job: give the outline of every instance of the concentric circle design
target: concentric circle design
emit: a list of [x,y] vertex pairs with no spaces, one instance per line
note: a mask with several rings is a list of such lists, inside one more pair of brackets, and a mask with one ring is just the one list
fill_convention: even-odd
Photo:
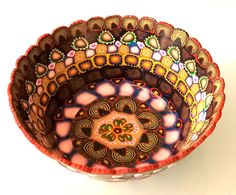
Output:
[[153,129],[157,128],[159,124],[159,120],[157,116],[154,114],[150,112],[141,112],[138,117],[139,117],[139,120],[142,121],[143,121],[143,127],[147,129]]
[[91,129],[92,125],[92,121],[91,121],[87,119],[81,119],[83,120],[76,121],[74,125],[74,135],[78,137],[79,138],[84,138],[86,137],[86,133],[88,135],[86,132],[87,129]]
[[126,98],[123,98],[117,102],[115,106],[118,111],[123,111],[129,114],[135,113],[136,109],[137,109],[134,101]]
[[130,148],[125,149],[127,150],[125,155],[122,155],[116,152],[112,152],[112,159],[117,162],[119,163],[130,162],[136,157],[136,154],[134,150]]
[[92,158],[99,159],[105,156],[107,152],[107,149],[105,148],[98,150],[97,151],[94,147],[94,144],[91,142],[87,142],[84,146],[83,148],[86,153]]
[[99,118],[101,115],[105,115],[106,113],[110,112],[111,108],[109,104],[105,101],[99,101],[89,108],[89,115],[95,118]]
[[[72,137],[73,149],[64,154],[71,158],[75,155],[79,154],[87,158],[87,164],[102,164],[103,161],[110,162],[107,168],[113,168],[121,166],[126,162],[126,166],[133,166],[140,162],[146,163],[153,159],[150,154],[161,149],[163,144],[168,148],[171,153],[176,152],[172,149],[172,145],[177,142],[178,137],[166,138],[165,133],[166,129],[177,132],[180,136],[181,129],[177,127],[178,115],[174,110],[169,110],[166,99],[158,95],[153,94],[150,88],[133,84],[127,80],[123,80],[113,79],[98,82],[92,86],[86,85],[87,91],[79,91],[71,98],[70,102],[59,108],[58,112],[65,113],[60,117],[55,117],[54,124],[61,124],[64,120],[70,128],[67,135],[60,136],[61,129],[57,128],[58,133],[57,141],[59,145],[64,141],[63,137]],[[127,91],[130,95],[126,97],[124,87],[132,89]],[[117,94],[110,93],[115,90]],[[164,109],[160,113],[160,108]],[[73,116],[69,112],[73,112]],[[140,155],[142,158],[140,161]]]
[[140,143],[138,146],[139,150],[145,153],[146,153],[150,152],[155,148],[159,141],[159,139],[157,135],[153,133],[147,133],[148,142],[146,143]]
[[224,80],[220,77],[218,67],[213,61],[208,51],[202,48],[200,43],[194,38],[189,37],[187,32],[166,23],[158,22],[151,18],[146,17],[138,19],[134,16],[111,16],[106,18],[96,17],[85,22],[81,20],[72,24],[69,28],[65,27],[58,28],[52,33],[41,37],[38,41],[37,45],[30,48],[25,55],[18,60],[9,89],[10,102],[17,122],[27,137],[43,152],[53,158],[75,169],[98,174],[103,173],[115,174],[126,173],[131,170],[141,172],[164,166],[184,157],[203,141],[212,131],[221,114],[225,98],[224,93]]

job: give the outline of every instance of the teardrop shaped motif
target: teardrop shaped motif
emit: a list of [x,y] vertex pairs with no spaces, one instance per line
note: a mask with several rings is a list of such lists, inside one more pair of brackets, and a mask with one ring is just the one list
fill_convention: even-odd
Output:
[[188,73],[190,75],[195,75],[197,73],[196,64],[195,60],[189,60],[185,61],[184,65],[185,69]]
[[159,41],[155,35],[152,35],[148,37],[145,39],[145,42],[146,46],[150,48],[155,51],[160,50],[160,45]]
[[127,45],[131,43],[132,42],[136,42],[136,36],[134,32],[129,31],[127,32],[122,36],[120,40],[123,44],[127,44]]
[[174,46],[170,46],[167,51],[167,54],[171,57],[173,61],[178,62],[176,63],[180,62],[181,57],[180,53],[180,49],[178,47]]
[[36,87],[33,82],[26,80],[25,83],[26,90],[28,94],[28,95],[32,95],[35,91]]
[[37,63],[35,66],[35,73],[38,79],[39,78],[40,78],[46,75],[48,71],[48,67],[47,66],[40,63]]
[[64,53],[63,53],[59,50],[55,48],[56,49],[53,49],[50,53],[49,58],[50,62],[59,62],[63,61],[65,56]]
[[207,95],[205,99],[205,109],[206,111],[209,107],[213,99],[213,95],[211,93]]
[[87,49],[89,45],[87,40],[85,38],[81,37],[74,39],[74,41],[73,41],[71,46],[72,46],[73,49],[77,51],[80,50],[86,50]]
[[208,83],[208,78],[206,76],[202,76],[201,78],[200,76],[199,83],[200,89],[201,91],[205,91],[207,89]]
[[98,42],[100,43],[109,44],[113,44],[115,41],[115,39],[112,34],[108,31],[102,31],[98,38]]
[[21,105],[24,110],[28,113],[29,113],[30,107],[29,103],[25,100],[23,99],[21,99],[20,102]]

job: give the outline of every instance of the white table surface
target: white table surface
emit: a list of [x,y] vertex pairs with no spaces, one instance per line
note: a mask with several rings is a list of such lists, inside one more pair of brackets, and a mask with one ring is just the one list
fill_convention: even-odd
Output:
[[[0,54],[1,58],[0,65],[0,95],[1,101],[0,114],[1,118],[0,127],[1,132],[0,143],[0,194],[41,195],[55,194],[60,195],[91,194],[104,195],[108,194],[119,195],[133,194],[138,195],[146,194],[151,195],[161,194],[166,195],[236,195],[236,189],[236,73],[236,25],[235,21],[236,15],[236,1],[232,0],[217,1],[209,0],[182,1],[184,0],[167,1],[133,0],[106,1],[100,0],[94,1],[90,0],[84,1],[75,0],[55,1],[28,1],[24,0],[18,1],[8,0],[0,2]],[[17,126],[10,111],[8,102],[7,91],[10,75],[17,58],[25,52],[29,45],[34,44],[38,37],[43,34],[51,31],[58,26],[67,25],[79,19],[87,19],[94,16],[106,16],[114,14],[144,16],[150,16],[155,18],[159,21],[165,21],[184,29],[192,36],[198,38],[202,45],[210,51],[215,62],[219,64],[222,76],[225,77],[227,98],[222,117],[216,128],[215,132],[192,154],[169,169],[151,177],[143,180],[120,183],[108,183],[91,179],[85,176],[68,171],[41,153],[27,141]]]

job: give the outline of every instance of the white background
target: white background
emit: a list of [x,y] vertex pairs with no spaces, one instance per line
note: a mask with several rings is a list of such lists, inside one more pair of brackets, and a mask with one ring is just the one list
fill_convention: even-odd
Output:
[[[109,1],[97,0],[71,1],[67,0],[61,1],[50,1],[0,0],[0,98],[1,102],[0,113],[1,120],[0,125],[0,194],[44,195],[52,194],[63,195],[105,194],[123,195],[130,194],[141,195],[145,194],[152,195],[173,195],[236,195],[236,190],[236,100],[236,25],[236,1],[230,0],[217,1],[211,0],[196,0],[192,1],[174,0],[162,1],[138,0],[134,1],[130,0]],[[8,102],[7,89],[11,72],[18,57],[23,54],[30,45],[34,44],[39,36],[45,33],[50,33],[55,28],[62,25],[67,25],[79,19],[86,20],[94,16],[108,16],[114,14],[144,16],[150,16],[155,18],[159,21],[165,21],[184,29],[192,36],[198,38],[202,45],[210,51],[214,59],[219,65],[226,82],[226,93],[227,99],[222,117],[216,128],[215,132],[190,156],[169,169],[154,176],[143,180],[120,183],[108,183],[91,179],[85,176],[71,172],[61,166],[41,153],[27,141],[17,126],[10,111]]]

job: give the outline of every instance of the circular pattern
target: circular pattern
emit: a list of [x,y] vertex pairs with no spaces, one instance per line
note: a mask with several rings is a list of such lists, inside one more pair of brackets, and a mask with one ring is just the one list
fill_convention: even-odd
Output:
[[157,128],[157,127],[159,124],[160,123],[157,116],[155,114],[148,112],[143,112],[138,115],[140,116],[138,116],[140,121],[143,121],[140,123],[142,123],[144,128],[149,129],[153,129]]
[[13,74],[9,90],[10,100],[13,111],[24,133],[32,141],[45,153],[70,166],[83,171],[100,169],[99,173],[116,173],[120,166],[123,170],[149,170],[155,167],[159,168],[184,156],[194,149],[212,130],[220,116],[224,101],[224,81],[220,78],[218,66],[213,62],[209,52],[202,48],[197,40],[189,37],[187,33],[166,23],[159,22],[147,17],[139,19],[133,16],[111,16],[105,19],[99,18],[92,18],[86,22],[79,21],[72,24],[70,28],[62,27],[55,30],[52,35],[45,35],[40,38],[37,45],[29,49],[26,55],[21,57],[17,63],[17,69]]
[[132,100],[125,98],[120,100],[116,103],[116,105],[115,106],[118,111],[123,111],[129,114],[135,113],[136,109],[137,109],[136,106],[135,102]]
[[151,151],[155,148],[159,141],[159,139],[157,135],[153,133],[147,133],[148,141],[148,143],[140,143],[138,146],[138,147],[140,150],[141,151],[145,153],[147,153]]
[[94,144],[91,142],[89,142],[85,144],[83,148],[84,150],[85,151],[86,151],[89,156],[93,158],[99,159],[105,156],[107,152],[107,150],[108,149],[104,148],[100,150],[95,151],[94,148]]
[[77,136],[79,138],[85,138],[86,136],[86,134],[88,135],[88,133],[84,133],[87,131],[85,130],[89,131],[87,130],[92,127],[92,122],[90,120],[86,119],[81,119],[83,120],[76,121],[74,125],[74,132],[73,132],[75,136]]
[[112,152],[112,158],[117,162],[121,163],[125,162],[129,162],[133,160],[135,158],[136,154],[134,150],[130,148],[128,148],[127,147],[125,156],[121,155],[120,154],[116,152]]
[[[175,129],[178,133],[182,130],[178,128],[177,117],[178,114],[168,110],[166,106],[166,100],[157,95],[153,94],[150,88],[142,87],[142,83],[135,81],[133,85],[130,81],[117,79],[114,79],[97,82],[96,84],[84,86],[88,90],[77,92],[71,99],[68,106],[67,104],[58,109],[64,114],[60,117],[55,117],[55,123],[61,124],[61,117],[64,117],[65,123],[72,123],[72,125],[66,125],[71,129],[62,138],[58,132],[58,138],[59,146],[65,136],[71,136],[70,132],[72,132],[73,150],[74,152],[87,158],[87,164],[103,164],[103,162],[109,162],[106,166],[113,168],[121,166],[121,163],[126,163],[127,166],[133,166],[140,161],[148,162],[151,158],[150,153],[157,152],[162,146],[167,139],[165,148],[169,144],[170,150],[174,150],[170,146],[178,141],[176,140],[165,138],[165,129]],[[116,96],[110,93],[114,88],[117,92]],[[162,107],[162,114],[158,113]],[[66,117],[70,117],[70,122]],[[178,120],[181,124],[181,119]],[[65,125],[60,128],[65,127]]]
[[109,104],[107,102],[103,101],[100,101],[92,105],[89,109],[89,115],[95,118],[100,118],[98,117],[103,116],[109,113],[111,109]]

